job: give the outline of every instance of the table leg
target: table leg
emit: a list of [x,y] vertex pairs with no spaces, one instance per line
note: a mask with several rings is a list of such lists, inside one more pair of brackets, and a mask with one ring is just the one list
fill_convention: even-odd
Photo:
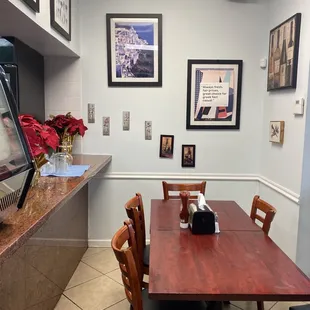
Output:
[[257,309],[260,310],[264,310],[264,302],[258,301],[257,304]]

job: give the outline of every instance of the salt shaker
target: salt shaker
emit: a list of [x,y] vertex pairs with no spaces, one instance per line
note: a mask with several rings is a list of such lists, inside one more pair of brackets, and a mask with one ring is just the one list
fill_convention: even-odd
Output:
[[218,220],[218,216],[217,212],[214,212],[215,220],[215,233],[220,233],[219,224]]

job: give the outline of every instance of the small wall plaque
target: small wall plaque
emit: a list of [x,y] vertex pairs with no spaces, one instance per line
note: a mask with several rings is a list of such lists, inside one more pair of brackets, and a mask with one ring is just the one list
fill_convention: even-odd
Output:
[[128,111],[123,111],[123,131],[129,131],[130,129],[130,112]]
[[95,123],[95,104],[88,104],[88,123]]
[[152,140],[152,121],[145,121],[145,140]]
[[103,136],[110,136],[110,117],[103,117]]

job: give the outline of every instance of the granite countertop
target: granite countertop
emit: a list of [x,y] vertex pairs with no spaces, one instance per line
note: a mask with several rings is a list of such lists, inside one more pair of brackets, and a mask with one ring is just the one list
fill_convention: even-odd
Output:
[[90,168],[80,177],[72,177],[68,178],[58,177],[41,177],[38,184],[29,190],[26,200],[22,209],[18,209],[13,205],[7,209],[8,215],[5,220],[0,226],[0,265],[4,260],[8,258],[34,234],[48,220],[50,216],[60,208],[86,184],[101,170],[111,161],[112,157],[109,155],[74,155],[74,164],[90,165]]

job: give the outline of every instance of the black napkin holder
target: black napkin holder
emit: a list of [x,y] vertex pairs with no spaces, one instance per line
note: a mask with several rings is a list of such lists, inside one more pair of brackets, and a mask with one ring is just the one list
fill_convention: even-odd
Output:
[[189,226],[193,234],[214,234],[215,232],[215,216],[213,212],[206,207],[202,210],[191,204],[189,207]]

